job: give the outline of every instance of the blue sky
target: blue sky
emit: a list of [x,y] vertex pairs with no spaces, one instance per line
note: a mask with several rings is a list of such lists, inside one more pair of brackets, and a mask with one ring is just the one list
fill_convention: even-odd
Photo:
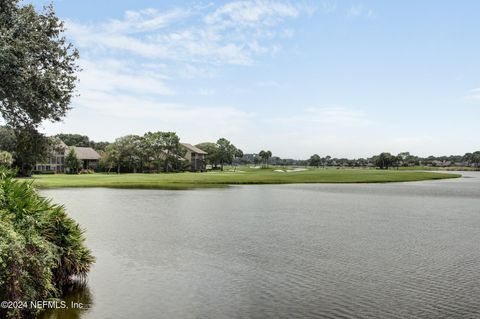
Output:
[[[56,0],[54,4],[58,15],[66,21],[68,38],[80,49],[83,71],[73,109],[61,124],[44,123],[46,133],[71,132],[85,134],[96,140],[110,140],[126,134],[142,134],[148,130],[176,131],[184,142],[197,143],[226,137],[246,152],[256,152],[265,148],[282,157],[305,158],[314,153],[339,157],[365,157],[384,151],[395,153],[407,151],[420,155],[460,154],[480,149],[477,130],[480,114],[480,1],[285,1],[279,0],[211,1],[91,1]],[[34,0],[39,7],[49,1]]]

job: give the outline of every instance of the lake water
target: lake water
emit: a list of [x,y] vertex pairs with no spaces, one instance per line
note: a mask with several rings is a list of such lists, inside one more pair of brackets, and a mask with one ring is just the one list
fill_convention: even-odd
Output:
[[407,183],[383,184],[333,185],[324,184],[292,185],[236,186],[230,188],[182,191],[101,189],[77,189],[43,190],[42,194],[66,205],[69,212],[86,230],[87,242],[97,259],[86,287],[72,291],[66,298],[91,304],[88,311],[46,312],[41,319],[217,318],[480,318],[480,173],[465,173],[466,177],[460,179]]

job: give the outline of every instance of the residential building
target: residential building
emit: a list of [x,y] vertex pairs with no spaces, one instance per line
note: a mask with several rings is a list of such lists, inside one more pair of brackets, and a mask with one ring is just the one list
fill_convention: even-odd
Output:
[[75,152],[78,159],[82,161],[83,165],[82,168],[85,169],[91,169],[95,170],[98,169],[99,163],[99,161],[101,157],[93,148],[89,147],[78,147],[74,146],[72,147],[71,147]]
[[70,149],[74,150],[78,159],[82,162],[82,169],[91,169],[96,170],[99,164],[100,156],[93,148],[88,147],[84,147],[68,146],[62,141],[58,140],[56,144],[53,148],[50,156],[45,163],[37,163],[34,168],[35,171],[43,172],[47,172],[64,173],[68,171],[65,164],[65,159],[67,156]]
[[52,149],[50,157],[43,163],[37,163],[34,168],[35,171],[44,172],[50,172],[63,173],[64,170],[66,151],[69,147],[62,141],[58,139],[57,145]]
[[205,171],[206,167],[205,157],[208,153],[190,144],[186,143],[181,143],[182,147],[186,150],[184,157],[187,160],[191,163],[190,167],[191,171]]

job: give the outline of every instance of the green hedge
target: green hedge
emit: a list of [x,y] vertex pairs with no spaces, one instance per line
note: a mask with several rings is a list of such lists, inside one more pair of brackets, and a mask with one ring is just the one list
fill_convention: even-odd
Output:
[[[89,249],[84,244],[85,239],[82,231],[77,223],[67,215],[63,206],[53,204],[50,200],[40,197],[30,183],[15,181],[12,172],[4,169],[0,169],[0,301],[29,301],[44,300],[61,296],[62,290],[77,281],[85,278],[94,260]],[[28,310],[10,310],[0,309],[0,318],[21,318],[28,314]]]
[[32,174],[37,175],[53,175],[57,173],[54,171],[42,171],[34,170],[33,169]]

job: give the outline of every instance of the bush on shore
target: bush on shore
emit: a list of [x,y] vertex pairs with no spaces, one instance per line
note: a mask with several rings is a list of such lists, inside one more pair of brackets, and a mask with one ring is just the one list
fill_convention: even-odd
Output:
[[[94,260],[89,249],[85,245],[85,239],[82,231],[77,223],[67,215],[63,206],[53,204],[50,200],[40,197],[31,184],[14,180],[12,171],[0,168],[0,300],[7,301],[28,301],[45,300],[61,296],[63,289],[80,280],[84,280]],[[32,309],[0,309],[0,318],[22,318]]]

